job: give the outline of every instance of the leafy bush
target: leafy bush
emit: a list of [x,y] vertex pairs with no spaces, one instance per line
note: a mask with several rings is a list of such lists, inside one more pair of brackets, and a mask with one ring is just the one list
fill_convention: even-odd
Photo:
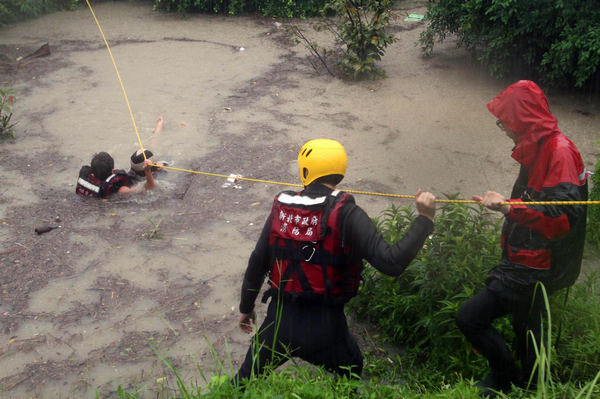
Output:
[[[481,377],[488,368],[484,358],[475,354],[455,323],[455,316],[462,304],[481,288],[490,268],[496,265],[500,258],[500,219],[492,218],[485,208],[468,206],[463,204],[448,204],[437,212],[434,232],[411,265],[399,277],[387,277],[367,265],[363,274],[363,281],[358,294],[348,305],[357,315],[378,325],[392,342],[408,348],[405,357],[416,357],[416,362],[444,371],[446,378],[456,375]],[[600,368],[600,320],[598,316],[600,312],[600,272],[591,274],[584,282],[571,287],[568,303],[564,305],[564,295],[557,293],[551,297],[551,306],[553,337],[561,336],[558,347],[552,358],[554,379],[565,383],[569,381],[579,383],[592,380]],[[395,243],[402,238],[415,216],[411,208],[398,208],[392,205],[377,222],[378,227],[388,242]],[[509,318],[497,319],[495,326],[510,342],[514,336]]]
[[301,18],[318,15],[322,12],[326,0],[266,0],[262,1],[252,0],[154,0],[154,5],[155,9],[180,12],[194,12],[215,13],[235,15],[250,12],[258,12],[267,16],[293,18],[294,17],[301,17]]
[[54,11],[68,9],[72,9],[78,4],[80,0],[2,0],[0,3],[0,25],[42,15],[42,14]]
[[555,294],[552,298],[552,317],[555,337],[560,336],[556,350],[553,369],[556,379],[563,381],[590,381],[600,369],[600,320],[598,316],[600,312],[600,275],[598,271],[594,271],[587,276],[584,281],[571,287],[565,306],[564,302],[565,296],[560,294]]
[[326,1],[326,0],[270,0],[266,1],[261,1],[257,2],[257,11],[264,15],[268,16],[290,18],[296,17],[305,18],[322,14]]
[[[390,0],[331,0],[325,7],[325,11],[322,18],[312,26],[318,31],[326,30],[334,35],[336,45],[331,49],[325,48],[307,38],[297,25],[292,25],[286,29],[297,43],[302,43],[310,52],[315,62],[309,56],[309,61],[318,73],[320,63],[330,75],[356,79],[381,77],[385,75],[384,71],[377,67],[375,63],[384,55],[386,47],[395,41],[394,37],[386,31],[386,27],[394,15],[390,9]],[[337,69],[332,67],[334,62]]]
[[[500,257],[500,220],[492,219],[485,208],[468,206],[463,204],[449,204],[438,210],[434,232],[416,258],[401,276],[387,277],[368,266],[363,273],[363,282],[358,295],[349,305],[356,313],[380,326],[392,341],[415,349],[432,367],[440,367],[449,372],[475,373],[487,364],[479,357],[475,356],[466,340],[456,326],[455,318],[458,308],[477,291],[482,288],[489,269],[497,263]],[[392,206],[377,223],[387,242],[394,243],[401,239],[415,217],[411,208],[399,208]],[[503,331],[509,328],[500,327]]]
[[246,8],[250,8],[250,5],[243,2],[239,2],[235,0],[230,1],[226,0],[154,0],[154,9],[183,13],[188,12],[200,12],[237,14],[246,10]]
[[345,48],[345,54],[338,65],[344,75],[357,79],[366,77],[370,78],[382,75],[383,71],[375,67],[375,62],[381,59],[385,52],[385,48],[396,40],[391,33],[386,32],[386,27],[393,15],[390,8],[392,0],[332,0],[327,4],[326,9],[331,11],[341,18],[336,25],[336,36]]
[[512,73],[525,77],[538,79],[549,85],[578,87],[597,82],[600,63],[600,2],[593,0],[483,0],[474,1],[453,0],[429,0],[426,18],[428,22],[427,28],[421,35],[420,42],[425,53],[430,54],[436,41],[442,41],[449,35],[458,35],[458,46],[463,46],[472,52],[480,62],[486,65],[493,76],[500,77]]
[[[600,248],[600,205],[592,205],[588,207],[588,214],[587,237],[588,241]],[[590,194],[590,200],[595,201],[600,201],[600,158],[595,167],[595,173],[591,177],[592,188]]]
[[13,128],[17,123],[11,122],[12,114],[12,107],[15,101],[15,98],[12,90],[8,89],[0,88],[0,138],[15,137],[15,133]]

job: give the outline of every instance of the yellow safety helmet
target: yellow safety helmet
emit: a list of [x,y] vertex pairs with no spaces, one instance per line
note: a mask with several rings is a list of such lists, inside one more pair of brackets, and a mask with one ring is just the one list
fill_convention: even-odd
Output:
[[329,139],[315,139],[304,144],[300,150],[298,157],[298,162],[301,180],[304,186],[307,186],[320,177],[337,174],[344,176],[346,171],[347,163],[347,156],[344,148],[339,142]]

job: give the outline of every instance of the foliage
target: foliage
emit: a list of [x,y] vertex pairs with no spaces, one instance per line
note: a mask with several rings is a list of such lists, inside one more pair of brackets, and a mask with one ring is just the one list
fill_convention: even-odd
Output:
[[[219,369],[211,378],[205,378],[205,385],[201,386],[196,383],[186,383],[171,365],[167,363],[175,377],[175,387],[159,397],[165,399],[175,398],[188,399],[232,399],[236,398],[255,399],[269,398],[286,399],[332,399],[336,398],[381,399],[397,398],[410,399],[475,399],[479,398],[479,391],[472,380],[459,379],[451,386],[441,373],[425,365],[407,374],[402,384],[389,384],[384,382],[390,365],[387,359],[368,358],[366,362],[377,363],[376,368],[382,370],[382,374],[368,378],[358,379],[336,378],[321,368],[304,367],[294,364],[274,373],[252,378],[243,390],[229,383],[229,376],[221,374]],[[550,399],[597,397],[600,392],[597,379],[599,372],[595,380],[591,380],[582,386],[571,383],[553,383],[550,387],[551,380],[538,386],[535,392],[530,392],[517,388],[511,393],[510,398],[529,398],[534,397]],[[144,397],[142,393],[129,393],[119,386],[117,393],[119,398],[134,399]]]
[[[482,287],[488,271],[500,258],[499,236],[500,220],[492,219],[485,208],[451,203],[438,210],[434,232],[427,241],[417,257],[401,276],[387,277],[368,266],[363,273],[363,282],[358,295],[350,304],[360,317],[364,317],[380,326],[393,342],[407,345],[417,351],[422,359],[451,372],[475,373],[484,366],[481,358],[476,357],[455,324],[455,316],[459,307]],[[392,244],[400,240],[414,219],[412,208],[399,208],[392,206],[377,223],[380,230],[388,242]],[[468,364],[471,370],[464,370]],[[509,328],[500,327],[503,331]]]
[[[594,206],[588,206],[587,240],[595,245],[595,246],[600,248],[600,205],[596,205]],[[594,173],[590,178],[592,185],[589,199],[593,201],[600,201],[600,157],[596,164]]]
[[[447,380],[452,375],[481,376],[488,366],[482,357],[475,356],[469,345],[455,325],[455,316],[461,305],[481,288],[489,270],[500,258],[500,220],[494,221],[484,208],[467,206],[462,204],[449,204],[440,209],[436,217],[435,230],[417,257],[400,277],[387,277],[368,266],[363,273],[364,280],[357,297],[350,302],[350,307],[358,315],[378,325],[392,342],[406,347],[404,363],[410,358],[417,365],[422,363],[444,371]],[[600,369],[600,321],[597,316],[600,312],[600,272],[594,272],[571,288],[568,302],[564,305],[564,296],[559,292],[551,297],[551,317],[546,318],[553,331],[544,332],[544,336],[560,337],[557,348],[543,353],[548,379],[551,362],[554,381],[579,383],[592,380]],[[378,227],[388,242],[395,243],[402,238],[415,217],[411,208],[398,208],[392,205],[377,222]],[[510,343],[513,334],[509,318],[500,318],[495,325]]]
[[28,18],[37,17],[43,14],[59,10],[72,9],[82,0],[2,0],[0,3],[0,26],[4,24],[14,22]]
[[160,10],[180,12],[197,12],[226,14],[233,15],[252,12],[258,12],[267,16],[291,18],[294,17],[299,17],[303,18],[318,15],[322,12],[326,0],[266,0],[262,1],[252,0],[154,0],[154,8]]
[[[329,60],[334,60],[337,67],[338,75],[352,79],[373,78],[384,76],[384,71],[377,67],[375,63],[385,54],[385,48],[395,41],[395,37],[386,31],[386,27],[395,16],[390,9],[391,0],[331,0],[325,7],[325,11],[321,20],[313,25],[316,31],[329,31],[335,37],[336,47],[329,49],[322,47],[317,43],[308,39],[297,25],[293,25],[288,28],[288,32],[294,37],[297,43],[303,43],[314,59],[324,67],[330,75],[335,76],[334,68],[329,66]],[[314,69],[319,71],[318,64],[309,59]]]
[[279,1],[275,0],[269,0],[267,1],[261,1],[257,2],[257,11],[267,16],[291,18],[296,17],[304,18],[318,15],[322,13],[325,2],[325,0],[283,0]]
[[559,338],[555,341],[556,349],[553,368],[557,380],[564,381],[590,381],[600,369],[600,323],[598,316],[600,312],[600,271],[593,271],[579,282],[571,287],[565,304],[565,298],[564,291],[553,295],[551,302],[554,325],[554,336]]
[[164,218],[161,218],[158,222],[154,222],[151,218],[147,218],[149,222],[152,226],[152,228],[150,232],[145,234],[146,238],[151,239],[160,239],[164,237],[162,235],[158,233],[158,231],[162,222]]
[[336,25],[336,36],[345,48],[345,54],[338,65],[344,75],[355,79],[364,78],[371,78],[382,75],[382,71],[375,66],[375,62],[381,59],[387,46],[395,41],[394,36],[386,31],[386,27],[394,15],[391,10],[391,0],[331,0],[325,8],[341,18]]
[[12,90],[3,88],[0,87],[0,138],[15,137],[15,133],[13,129],[16,124],[17,123],[11,122],[12,115],[12,107],[15,101],[16,101]]
[[492,76],[501,77],[511,73],[518,74],[522,77],[538,79],[549,85],[582,87],[593,82],[597,83],[600,60],[600,2],[592,0],[428,0],[427,28],[421,35],[420,41],[424,52],[430,55],[436,41],[442,41],[449,35],[457,35],[459,46],[463,46],[474,54],[477,59],[487,66]]

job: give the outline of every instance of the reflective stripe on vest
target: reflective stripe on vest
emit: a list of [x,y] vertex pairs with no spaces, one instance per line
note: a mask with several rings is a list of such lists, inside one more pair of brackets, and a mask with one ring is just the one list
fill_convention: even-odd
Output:
[[[307,206],[323,204],[327,200],[327,196],[318,197],[316,198],[312,198],[304,196],[296,195],[291,195],[284,192],[279,195],[277,199],[279,202],[288,205],[303,205]],[[339,190],[335,190],[329,195],[336,197],[340,192]]]
[[77,183],[81,185],[87,189],[96,193],[97,194],[99,194],[100,190],[100,187],[91,183],[80,177],[79,176]]

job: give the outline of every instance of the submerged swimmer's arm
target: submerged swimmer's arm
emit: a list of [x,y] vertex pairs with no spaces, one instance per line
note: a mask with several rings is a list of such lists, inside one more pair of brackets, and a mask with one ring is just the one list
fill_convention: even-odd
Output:
[[155,143],[156,138],[161,132],[163,128],[164,120],[162,116],[159,116],[156,122],[156,124],[151,136],[150,141],[150,146],[153,147]]
[[162,116],[159,116],[157,120],[155,128],[153,132],[153,134],[160,134],[160,133],[162,130],[164,121]]
[[131,187],[125,186],[119,187],[118,194],[125,194],[133,192],[135,188],[135,186]]
[[148,190],[152,189],[157,186],[156,185],[153,174],[151,168],[151,166],[152,162],[148,159],[147,158],[144,162],[144,169],[146,178],[146,182],[144,186],[146,190]]

